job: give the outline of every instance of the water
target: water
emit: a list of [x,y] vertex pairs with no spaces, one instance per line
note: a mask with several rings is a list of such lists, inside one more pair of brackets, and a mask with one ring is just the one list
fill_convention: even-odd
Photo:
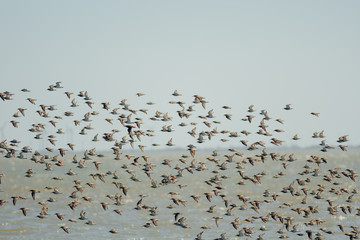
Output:
[[[49,158],[44,161],[52,163],[52,171],[46,171],[45,163],[36,163],[30,159],[32,155],[26,155],[28,159],[8,158],[0,158],[0,173],[4,174],[0,188],[0,199],[8,201],[0,209],[0,239],[98,239],[102,238],[111,239],[194,239],[198,233],[205,231],[202,235],[203,239],[218,239],[223,232],[228,239],[247,239],[237,235],[242,228],[249,227],[253,228],[251,236],[255,239],[264,232],[263,239],[277,239],[282,235],[276,231],[285,225],[278,220],[274,220],[270,217],[267,223],[258,218],[276,211],[280,216],[293,218],[292,226],[298,224],[298,232],[287,231],[284,227],[284,234],[291,239],[308,239],[305,230],[312,230],[314,239],[316,233],[321,233],[325,239],[349,239],[346,235],[339,230],[338,224],[343,224],[345,233],[351,231],[350,226],[359,226],[360,218],[357,214],[359,206],[359,195],[355,191],[359,186],[357,176],[353,182],[341,172],[348,173],[348,169],[353,169],[357,174],[359,166],[357,163],[360,155],[359,151],[345,152],[336,151],[324,153],[310,150],[299,150],[294,152],[296,160],[290,163],[287,158],[292,152],[285,152],[285,161],[273,161],[269,155],[265,161],[255,161],[254,166],[248,163],[247,157],[255,157],[262,152],[248,152],[243,156],[234,156],[232,162],[227,162],[223,154],[233,154],[228,151],[219,152],[218,156],[212,157],[218,159],[218,164],[227,163],[225,170],[221,170],[217,164],[206,158],[211,157],[211,152],[196,153],[194,166],[198,167],[200,162],[204,162],[207,169],[200,171],[192,168],[193,174],[184,169],[182,175],[177,177],[178,182],[161,185],[152,189],[151,181],[143,169],[145,162],[138,153],[140,166],[132,165],[134,157],[129,161],[123,154],[121,160],[115,160],[110,152],[101,157],[93,156],[91,160],[85,160],[85,168],[77,168],[78,164],[72,162],[72,153],[67,153],[63,166],[57,166]],[[181,169],[191,166],[192,157],[183,158],[186,162],[179,161],[182,155],[189,152],[151,152],[148,161],[154,165],[154,170],[150,171],[152,179],[161,184],[162,174],[178,175],[178,170],[174,169],[177,164]],[[73,210],[67,205],[75,199],[69,197],[75,189],[75,179],[80,180],[83,191],[75,193],[80,204]],[[249,180],[243,180],[244,185],[237,184],[242,180],[238,170],[244,171],[244,175],[252,178],[257,174],[262,174],[261,183],[255,184]],[[157,207],[155,216],[151,216],[149,209],[135,209],[137,203],[140,199],[140,194],[146,195],[140,206]],[[300,215],[294,209],[299,208],[306,209],[310,206],[318,207],[318,211],[306,217],[303,211]],[[186,217],[185,223],[191,228],[185,228],[175,225],[174,213],[180,212],[179,218]],[[307,161],[313,154],[326,158],[327,163],[316,164]],[[214,182],[211,186],[205,182],[218,174],[219,195],[215,196],[213,190],[217,188]],[[37,218],[42,208],[39,201],[44,201],[48,209],[46,219]],[[338,168],[339,175],[332,178],[330,182],[324,180],[324,175],[330,175],[329,169]],[[337,210],[336,215],[329,214],[327,199],[333,200]],[[122,195],[121,206],[105,196],[118,194]],[[294,190],[299,196],[281,192],[284,187],[288,187],[293,182]],[[105,182],[92,178],[91,173],[105,173]],[[223,199],[229,200],[229,204],[234,204],[230,216],[225,215],[227,208]],[[118,182],[129,188],[126,196],[113,182]],[[320,183],[324,187],[320,199],[316,199],[312,191],[318,192]],[[24,196],[26,200],[20,199],[13,205],[11,196]],[[185,200],[185,205],[176,205],[171,198]],[[341,206],[352,206],[352,212],[341,212]],[[238,231],[233,227],[231,223],[235,218],[239,218]],[[305,203],[301,203],[305,195],[301,189],[305,187],[309,190]],[[40,190],[33,201],[29,189]],[[250,202],[261,201],[259,209],[253,208]],[[301,187],[295,179],[305,180],[311,180]],[[314,220],[323,220],[321,225],[307,225]],[[86,220],[79,220],[81,210],[86,212]],[[305,163],[310,167],[308,173],[303,175],[298,174],[305,170]],[[96,170],[93,161],[101,161],[100,169]],[[31,177],[24,176],[30,167],[34,173]],[[28,208],[27,216],[23,216],[20,207]],[[59,220],[54,213],[62,213],[65,220]],[[152,225],[151,218],[158,218],[158,226]],[[245,203],[237,197],[241,194],[249,200]],[[100,202],[108,203],[108,210],[103,210]],[[65,225],[69,228],[69,234],[65,233],[60,227]],[[212,193],[211,203],[206,198],[204,193]],[[109,172],[118,172],[119,179],[115,179]],[[213,217],[221,217],[218,228]],[[70,168],[75,171],[76,175],[66,175]],[[164,159],[169,159],[171,167],[162,163]],[[191,195],[201,196],[197,204]],[[214,213],[207,213],[208,208],[214,205]],[[92,197],[92,202],[84,201],[84,196]],[[131,174],[136,175],[138,181],[130,180]],[[273,192],[279,194],[275,202],[272,197]],[[122,215],[115,214],[114,209],[121,209]],[[285,174],[277,178],[273,177],[281,171]],[[320,229],[332,230],[333,234],[328,234]],[[59,189],[60,194],[52,193],[55,187]],[[56,202],[47,202],[50,197],[56,198]],[[87,183],[95,183],[95,188],[88,187]],[[354,195],[351,202],[346,202],[350,195]],[[96,225],[85,224],[91,219]],[[242,162],[242,168],[237,168],[237,162]],[[271,196],[263,196],[266,189]],[[245,220],[253,217],[253,224]],[[202,225],[208,225],[210,229],[202,229]],[[110,229],[116,229],[117,233],[110,233]],[[315,169],[319,169],[317,176],[313,173]],[[285,169],[283,165],[286,161],[289,165]],[[149,228],[143,227],[147,223],[151,223]],[[172,197],[168,192],[177,192]],[[63,180],[53,180],[58,176]],[[78,222],[69,222],[73,218]],[[172,203],[173,209],[167,208]],[[48,185],[52,189],[45,189]],[[265,231],[259,229],[265,227]]]

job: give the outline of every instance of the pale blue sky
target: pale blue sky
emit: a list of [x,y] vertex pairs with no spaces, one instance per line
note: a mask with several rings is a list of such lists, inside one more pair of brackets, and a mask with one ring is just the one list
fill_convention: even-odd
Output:
[[[240,119],[245,116],[248,105],[254,104],[258,114],[261,109],[267,109],[270,115],[288,120],[282,127],[287,131],[278,137],[288,139],[297,132],[304,139],[298,144],[306,146],[319,142],[311,139],[312,132],[324,129],[329,143],[334,143],[339,136],[348,134],[352,145],[360,145],[360,130],[357,126],[360,120],[359,102],[360,24],[360,1],[115,1],[0,1],[0,92],[7,90],[16,93],[13,103],[0,103],[0,108],[5,112],[0,121],[7,123],[18,106],[31,107],[24,99],[29,96],[40,99],[50,99],[60,105],[65,98],[62,94],[50,95],[46,90],[47,86],[61,80],[65,89],[76,93],[80,90],[87,90],[96,102],[107,101],[116,105],[125,97],[141,107],[144,102],[153,101],[158,104],[152,109],[175,113],[179,108],[167,104],[174,89],[184,94],[181,99],[190,105],[194,93],[205,97],[221,121],[225,123],[223,105],[231,105],[234,115],[238,114],[238,118],[225,126],[240,131],[247,127]],[[293,104],[295,111],[285,113],[282,109],[287,102]],[[12,133],[19,136],[21,130],[14,131],[9,127],[4,130],[8,139]],[[25,86],[33,91],[27,95],[18,91]],[[145,92],[144,101],[135,97],[135,92]],[[309,115],[312,111],[321,113],[319,120]]]

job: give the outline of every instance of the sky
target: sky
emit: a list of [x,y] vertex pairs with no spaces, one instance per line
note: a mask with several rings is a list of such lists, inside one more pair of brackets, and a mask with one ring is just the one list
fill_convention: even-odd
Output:
[[[1,134],[0,140],[21,138],[24,144],[34,144],[33,135],[27,131],[32,122],[41,120],[34,113],[38,108],[25,101],[27,97],[37,98],[39,103],[56,104],[59,112],[68,111],[70,103],[62,92],[71,90],[75,97],[80,90],[87,91],[101,112],[100,102],[110,102],[113,108],[123,99],[128,99],[129,104],[137,108],[148,108],[151,113],[156,111],[169,112],[174,121],[170,123],[148,121],[150,114],[141,116],[151,129],[172,124],[176,131],[167,135],[160,132],[156,138],[144,143],[151,149],[151,143],[158,142],[163,146],[172,135],[177,146],[185,146],[189,143],[197,143],[185,132],[191,130],[191,125],[184,128],[176,126],[184,119],[178,119],[176,112],[181,107],[168,104],[170,100],[184,101],[188,107],[192,103],[194,94],[202,95],[208,101],[206,111],[197,105],[192,121],[198,121],[197,130],[206,129],[198,115],[206,115],[210,109],[214,109],[214,114],[222,124],[219,128],[237,131],[249,128],[253,133],[248,142],[257,140],[257,126],[261,119],[259,111],[265,108],[272,119],[269,125],[272,129],[283,128],[285,132],[275,136],[285,140],[285,146],[309,146],[318,144],[319,140],[310,138],[313,132],[324,130],[328,142],[335,145],[338,136],[349,135],[349,146],[360,146],[360,112],[358,108],[359,98],[360,28],[360,1],[153,1],[0,1],[0,92],[9,91],[15,94],[12,101],[0,102],[2,116],[0,120]],[[78,136],[71,120],[58,121],[67,132],[59,143],[74,141],[81,150],[91,147]],[[12,115],[19,106],[27,108],[26,118],[19,119],[21,127],[14,129],[11,125]],[[241,120],[245,116],[249,105],[254,105],[255,123],[251,125]],[[110,131],[111,127],[102,119],[95,130],[100,133]],[[51,93],[45,89],[59,80],[64,88]],[[219,138],[204,146],[215,147],[223,146]],[[88,110],[86,106],[79,106],[78,119]],[[228,146],[239,146],[239,139],[229,139]],[[234,116],[232,121],[227,121],[223,115],[230,111]],[[46,140],[35,143],[37,149],[47,145]],[[170,94],[176,89],[181,93],[181,97],[175,98]],[[297,133],[302,141],[293,142],[290,138]],[[275,122],[276,117],[285,119],[284,126]],[[285,104],[292,104],[293,110],[284,111]],[[233,109],[226,111],[220,107],[228,104]],[[310,112],[320,112],[319,118],[314,117]],[[30,93],[20,92],[22,88],[30,89]],[[153,101],[157,105],[147,106],[147,101]],[[139,92],[146,93],[141,97],[135,96]]]

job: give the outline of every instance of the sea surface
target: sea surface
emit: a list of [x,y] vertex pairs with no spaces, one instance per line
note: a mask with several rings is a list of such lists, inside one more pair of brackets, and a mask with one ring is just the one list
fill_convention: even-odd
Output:
[[[135,154],[128,159],[123,152],[119,161],[110,153],[105,153],[103,157],[92,156],[87,160],[82,159],[82,154],[77,153],[77,161],[84,161],[84,168],[80,168],[78,163],[73,162],[73,153],[67,152],[63,160],[63,166],[56,166],[57,162],[50,157],[39,162],[34,161],[31,154],[26,154],[26,159],[0,157],[0,171],[3,175],[0,186],[0,199],[8,201],[0,207],[0,239],[195,239],[197,234],[203,231],[202,239],[217,239],[224,232],[227,239],[258,239],[261,233],[263,239],[278,239],[282,237],[292,239],[309,239],[305,231],[312,230],[314,240],[317,234],[325,239],[350,239],[343,233],[354,230],[349,226],[360,226],[360,219],[357,208],[360,208],[358,173],[359,169],[360,151],[343,152],[335,150],[324,153],[318,150],[297,150],[293,152],[289,150],[278,154],[278,160],[272,160],[269,151],[263,162],[260,157],[261,152],[250,152],[241,156],[236,155],[230,160],[223,155],[235,154],[228,151],[219,151],[215,157],[211,151],[197,152],[193,159],[188,152],[156,152]],[[83,190],[75,193],[79,203],[73,210],[67,205],[76,199],[68,196],[76,190],[74,180],[79,180]],[[145,162],[141,155],[148,155],[147,161],[153,165],[153,170],[149,170],[150,177],[157,183],[157,188],[152,187],[151,181],[143,169]],[[275,220],[268,216],[272,212],[276,212],[285,219],[291,219],[289,230],[278,218]],[[179,218],[184,217],[187,228],[175,225],[174,213],[180,213]],[[306,209],[310,206],[319,209],[308,216],[303,212],[297,213],[296,208]],[[120,194],[122,197],[120,206],[106,196]],[[37,217],[42,209],[41,201],[45,202],[47,213],[44,218]],[[176,182],[161,183],[165,175],[175,176]],[[337,209],[331,215],[328,210],[329,204],[327,200],[332,200]],[[252,228],[248,236],[238,236],[242,228]],[[309,161],[312,154],[324,159],[318,163]],[[129,189],[125,195],[122,188],[117,188],[114,181]],[[348,177],[349,169],[356,173],[355,181]],[[27,199],[20,199],[13,205],[12,196],[21,196]],[[90,175],[104,174],[104,182]],[[288,191],[282,189],[292,184],[294,196]],[[237,217],[239,222],[237,231],[231,224]],[[255,175],[260,176],[261,181],[256,183],[250,180]],[[301,188],[308,188],[306,202],[302,202],[305,196]],[[86,211],[85,220],[79,220],[81,210]],[[64,219],[60,221],[54,213],[63,213]],[[32,200],[30,189],[39,191]],[[136,209],[141,194],[145,196],[139,205],[141,209]],[[336,173],[327,181],[323,178],[331,175],[330,169]],[[205,193],[212,193],[211,202],[206,199]],[[51,170],[46,170],[45,162],[51,162]],[[217,228],[213,217],[221,217]],[[70,232],[66,234],[60,226],[67,226]],[[28,208],[26,217],[21,210],[22,206]],[[107,211],[102,208],[101,201],[108,204]],[[183,200],[178,206],[171,198]],[[241,201],[237,195],[243,195],[248,201]],[[342,212],[341,207],[348,209],[350,205],[351,212]],[[270,218],[266,223],[259,218],[266,216]],[[206,211],[215,204],[213,214]],[[198,203],[190,195],[200,196]],[[254,201],[259,201],[259,208],[253,207]],[[102,162],[96,170],[94,161]],[[115,213],[113,209],[121,209],[121,215]],[[156,217],[158,227],[150,221]],[[338,224],[343,224],[344,232],[340,231]],[[91,197],[91,202],[85,201],[84,196]],[[132,164],[137,156],[139,165]],[[226,214],[232,203],[231,215]],[[255,159],[253,166],[247,157]],[[96,186],[92,189],[87,183],[92,183]],[[206,169],[198,168],[203,162]],[[289,156],[293,153],[294,159],[289,161]],[[71,168],[75,175],[67,174]],[[243,171],[245,178],[241,177],[239,171]],[[278,195],[275,201],[272,196],[274,193]],[[86,224],[90,219],[95,225]],[[168,166],[162,163],[168,158]],[[115,171],[118,175],[117,179],[112,175]],[[218,189],[218,197],[214,193],[214,189]],[[110,229],[115,229],[117,233],[110,233]],[[54,198],[55,202],[50,202],[48,198]],[[155,210],[153,214],[149,211],[151,207]],[[56,187],[60,193],[53,193]],[[25,173],[31,168],[33,173]],[[151,227],[143,227],[148,222]],[[201,229],[206,224],[209,229]],[[177,169],[183,169],[180,175]],[[228,199],[228,208],[224,205]],[[254,221],[249,223],[249,217]],[[77,220],[72,223],[69,219]],[[298,178],[303,185],[299,185]],[[288,164],[284,169],[284,163]]]

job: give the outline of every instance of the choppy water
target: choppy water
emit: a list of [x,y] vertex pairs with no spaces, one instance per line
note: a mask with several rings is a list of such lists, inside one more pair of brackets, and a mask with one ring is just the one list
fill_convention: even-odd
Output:
[[[119,160],[114,160],[112,154],[105,154],[104,158],[95,157],[85,161],[85,168],[77,168],[78,164],[72,163],[71,154],[64,160],[64,166],[59,167],[49,159],[44,161],[52,163],[52,171],[45,171],[45,164],[32,162],[30,154],[27,159],[0,158],[0,173],[4,174],[0,188],[0,199],[9,201],[0,207],[0,238],[5,239],[142,239],[194,239],[198,233],[203,232],[203,239],[218,239],[223,232],[228,239],[247,239],[236,235],[245,227],[253,227],[251,238],[256,239],[264,232],[263,239],[278,239],[281,235],[278,231],[284,224],[271,218],[265,223],[259,219],[254,219],[253,224],[244,220],[253,217],[260,217],[276,211],[281,216],[294,218],[292,225],[298,224],[298,232],[287,231],[284,227],[284,233],[291,239],[308,239],[305,230],[311,230],[315,233],[320,232],[325,239],[349,239],[338,228],[337,224],[343,224],[345,233],[351,231],[350,226],[360,226],[360,218],[357,214],[359,206],[359,195],[355,191],[359,186],[357,177],[355,182],[341,173],[352,169],[358,173],[360,152],[340,152],[316,153],[317,156],[327,158],[327,163],[318,164],[307,162],[314,151],[295,151],[296,162],[288,162],[290,151],[286,153],[285,161],[273,161],[269,155],[265,162],[256,161],[253,167],[246,159],[247,156],[257,157],[255,151],[252,155],[234,156],[233,162],[227,162],[223,154],[229,154],[228,150],[215,157],[221,163],[227,163],[226,169],[222,170],[213,162],[207,159],[212,152],[197,153],[195,167],[201,162],[205,163],[207,170],[198,171],[193,168],[193,174],[184,169],[177,182],[152,188],[150,180],[143,171],[144,160],[139,158],[140,167],[132,165],[133,159],[129,160],[124,156]],[[191,167],[192,157],[185,158],[186,164],[179,161],[183,152],[173,153],[150,153],[148,161],[155,166],[150,176],[160,184],[163,174],[178,175],[178,171],[173,168],[178,164],[180,168]],[[76,196],[80,203],[73,212],[67,204],[75,200],[69,197],[75,189],[74,179],[80,180],[83,192],[77,192]],[[262,172],[261,184],[255,184],[248,180],[244,180],[244,185],[237,184],[242,180],[238,170],[244,171],[244,175],[251,177]],[[157,207],[157,212],[155,216],[150,215],[149,209],[134,210],[140,194],[148,195],[142,200],[142,206]],[[291,209],[298,208],[306,208],[310,206],[318,207],[318,211],[305,218],[304,213],[298,214]],[[174,225],[174,213],[180,212],[180,218],[185,217],[190,229]],[[217,175],[219,179],[219,197],[213,194],[216,184],[210,185],[204,182]],[[38,201],[44,201],[48,209],[46,219],[37,218],[42,208]],[[329,214],[327,199],[331,199],[338,207],[336,215]],[[107,194],[115,195],[117,193],[122,195],[121,206],[115,205],[113,200],[106,197]],[[333,177],[330,182],[323,180],[324,175],[330,175],[329,169],[338,168],[339,175]],[[294,192],[299,192],[299,196],[292,196],[290,192],[282,193],[283,187],[287,187],[294,181]],[[225,215],[227,208],[221,196],[235,206],[231,212],[231,216]],[[325,187],[320,200],[310,193],[319,189],[319,183]],[[90,173],[105,173],[105,182],[91,178]],[[129,188],[127,196],[112,183],[119,182]],[[273,200],[271,196],[264,197],[265,190],[279,195],[275,201],[264,202],[264,200]],[[257,200],[261,202],[258,212],[251,208],[251,202]],[[185,206],[174,204],[171,197],[186,201]],[[26,200],[19,199],[14,207],[11,196],[24,196]],[[304,225],[316,219],[324,221],[322,225]],[[240,223],[237,231],[230,223],[239,217]],[[52,190],[45,189],[46,186],[57,187],[61,193],[55,195]],[[352,213],[341,211],[340,206],[352,206]],[[309,188],[305,205],[301,202],[305,196],[301,188]],[[295,179],[307,179],[311,180],[301,187]],[[31,197],[30,189],[39,190],[34,201]],[[132,181],[128,170],[133,171],[139,181]],[[246,205],[238,197],[239,193],[249,199]],[[102,162],[98,172],[95,168],[93,160]],[[24,176],[30,167],[35,173],[30,177]],[[79,220],[81,210],[86,212],[86,220]],[[106,175],[109,171],[118,173],[119,178],[114,180],[112,174]],[[207,200],[204,193],[212,192],[211,203]],[[164,159],[169,159],[172,167],[161,164]],[[23,216],[20,207],[28,208],[27,216]],[[218,228],[213,217],[222,217]],[[65,220],[59,220],[54,213],[62,213]],[[103,210],[101,202],[109,203],[108,210]],[[151,218],[158,218],[158,226],[152,225]],[[200,195],[199,203],[194,201],[191,195]],[[65,225],[69,228],[69,234],[65,233],[60,227]],[[305,163],[310,167],[308,173],[300,175],[305,169]],[[213,213],[206,212],[211,205],[216,205]],[[77,175],[67,175],[68,169],[73,169]],[[278,178],[273,176],[282,171],[285,175]],[[85,196],[91,197],[92,201],[88,202],[81,198]],[[122,215],[115,214],[114,209],[121,209]],[[321,230],[322,227],[334,233],[328,234]],[[243,161],[242,169],[238,168],[236,163]],[[89,188],[88,182],[94,183],[96,188]],[[56,198],[56,202],[47,202],[50,197]],[[109,233],[110,229],[117,229],[117,234]],[[354,195],[351,202],[346,201],[350,195]],[[85,224],[91,219],[96,225]],[[200,229],[205,223],[210,229]],[[178,195],[171,196],[168,192],[177,192]],[[289,164],[285,170],[282,165],[285,162]],[[333,187],[338,194],[329,192]],[[319,169],[318,175],[314,174],[314,169]],[[53,177],[59,177],[64,180],[54,180]],[[143,227],[147,223],[151,223],[149,228]],[[76,223],[67,220],[76,219]],[[266,230],[259,230],[264,225]],[[173,204],[172,209],[166,207]],[[179,184],[185,185],[180,189]],[[217,169],[218,173],[212,171]]]

